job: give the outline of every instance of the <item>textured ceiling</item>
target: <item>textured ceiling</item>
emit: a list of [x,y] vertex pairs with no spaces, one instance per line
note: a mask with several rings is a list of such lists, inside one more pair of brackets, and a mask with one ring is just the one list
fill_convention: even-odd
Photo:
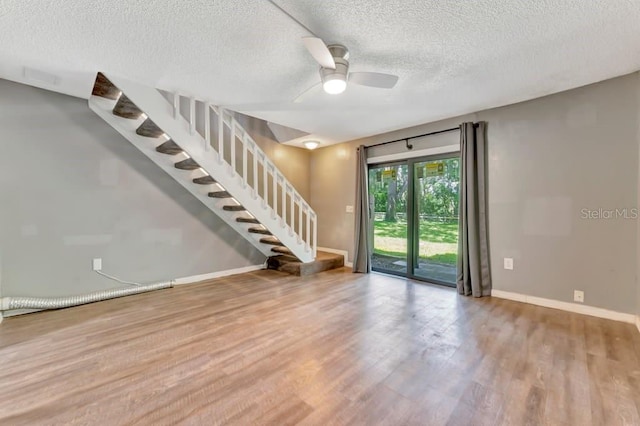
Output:
[[341,42],[351,50],[351,71],[376,71],[400,75],[400,81],[394,90],[383,90],[351,85],[343,95],[332,96],[321,93],[296,105],[291,100],[319,80],[317,66],[299,39],[310,34],[266,0],[114,0],[110,1],[74,0],[40,1],[0,0],[0,77],[24,81],[24,66],[55,75],[55,84],[33,81],[29,83],[79,96],[89,95],[92,76],[98,69],[166,89],[178,89],[218,104],[242,106],[242,112],[310,133],[327,144],[375,134],[482,109],[521,101],[640,70],[640,0],[327,0],[274,0],[327,42]]

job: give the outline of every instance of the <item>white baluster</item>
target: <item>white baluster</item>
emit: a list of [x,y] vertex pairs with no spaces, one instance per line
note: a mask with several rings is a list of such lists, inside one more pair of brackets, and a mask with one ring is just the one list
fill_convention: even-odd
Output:
[[283,177],[282,203],[281,210],[282,212],[281,227],[285,227],[287,224],[287,217],[286,202],[287,196],[286,185],[286,181]]
[[310,237],[311,233],[310,224],[310,207],[307,205],[305,205],[306,223],[306,251],[310,251]]
[[235,176],[236,168],[236,125],[235,120],[232,116],[230,121],[231,125],[231,137],[230,154],[231,165],[230,172],[231,176]]
[[257,151],[255,143],[253,143],[253,156],[252,154],[253,162],[253,197],[255,200],[258,196],[258,166]]
[[190,97],[190,112],[189,119],[190,129],[190,133],[193,135],[195,132],[196,118],[195,120],[196,101],[194,97]]
[[178,92],[174,92],[173,95],[173,103],[174,115],[174,119],[178,119],[180,115],[180,96]]
[[[290,218],[291,222],[289,230],[289,234],[293,236],[295,229],[295,203],[293,187],[291,187],[292,190],[290,195],[291,199]],[[287,185],[287,190],[289,187],[289,185]]]
[[302,218],[303,214],[302,209],[302,201],[301,197],[297,196],[299,202],[298,207],[299,214],[298,223],[298,242],[299,244],[302,240],[303,230],[303,223]]
[[272,166],[273,170],[272,174],[273,188],[273,193],[272,198],[273,204],[272,217],[275,218],[277,214],[277,185],[278,177],[277,175],[275,166],[274,165]]
[[267,209],[268,203],[268,173],[267,168],[266,155],[262,152],[263,176],[263,208]]
[[247,135],[243,133],[242,142],[243,147],[242,154],[243,173],[242,176],[243,188],[247,188],[247,164],[248,160],[247,141]]
[[222,164],[224,160],[224,109],[220,106],[218,113],[218,160],[219,164]]
[[205,151],[209,151],[211,146],[210,138],[211,124],[211,110],[210,106],[211,106],[209,102],[207,102],[206,101],[204,111],[205,109]]

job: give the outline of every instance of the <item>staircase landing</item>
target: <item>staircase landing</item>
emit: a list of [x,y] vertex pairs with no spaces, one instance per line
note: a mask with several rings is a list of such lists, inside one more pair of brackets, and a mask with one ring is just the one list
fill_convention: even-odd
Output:
[[268,269],[272,269],[298,276],[306,276],[325,271],[339,268],[344,266],[344,256],[332,253],[317,251],[316,259],[312,262],[304,263],[292,256],[286,255],[273,256],[268,259]]

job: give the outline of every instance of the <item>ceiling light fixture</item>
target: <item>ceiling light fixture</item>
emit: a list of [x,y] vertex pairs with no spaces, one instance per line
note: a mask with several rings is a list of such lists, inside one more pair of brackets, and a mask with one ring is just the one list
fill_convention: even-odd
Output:
[[331,45],[334,63],[335,61],[335,68],[328,68],[320,67],[320,74],[324,91],[329,94],[340,94],[344,92],[347,86],[347,79],[349,64],[347,60],[348,56],[348,50],[342,46],[338,45]]
[[316,149],[320,144],[318,141],[308,140],[310,141],[305,141],[304,144],[307,149],[312,150]]
[[346,79],[342,75],[334,74],[331,79],[326,79],[323,83],[323,88],[326,93],[331,94],[340,94],[344,92],[347,86]]

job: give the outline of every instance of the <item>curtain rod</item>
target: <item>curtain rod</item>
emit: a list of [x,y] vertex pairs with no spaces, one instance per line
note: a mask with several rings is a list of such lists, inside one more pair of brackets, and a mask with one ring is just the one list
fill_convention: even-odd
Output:
[[413,145],[408,142],[413,139],[420,138],[428,136],[460,130],[460,126],[452,128],[436,131],[415,136],[409,137],[381,143],[365,146],[365,149],[384,145],[393,143],[402,142],[406,142],[407,149],[413,149]]

